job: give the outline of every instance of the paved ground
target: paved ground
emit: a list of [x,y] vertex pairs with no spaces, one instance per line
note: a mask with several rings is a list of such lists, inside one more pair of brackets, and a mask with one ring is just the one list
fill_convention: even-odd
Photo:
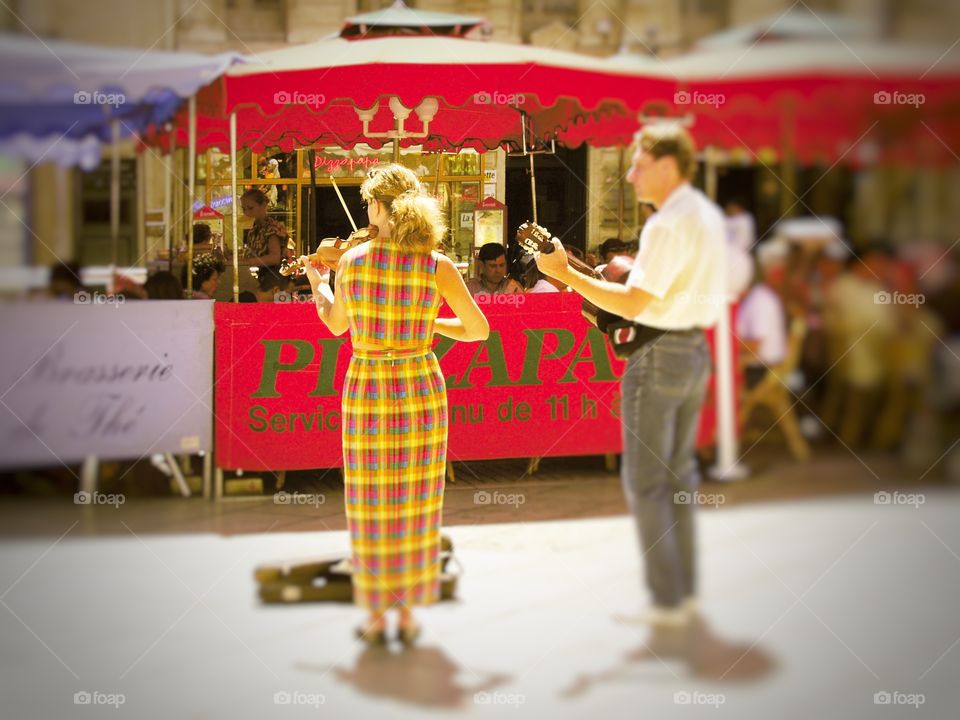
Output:
[[[252,571],[258,563],[347,550],[341,481],[336,471],[299,474],[288,479],[287,490],[315,504],[277,503],[272,496],[211,501],[155,496],[157,489],[131,473],[122,485],[106,479],[101,491],[127,494],[121,506],[75,505],[69,497],[6,496],[0,504],[0,632],[4,638],[0,669],[4,717],[49,719],[94,717],[183,718],[500,716],[524,718],[641,717],[794,718],[955,717],[960,701],[960,620],[955,603],[960,594],[960,494],[933,465],[909,470],[889,457],[822,448],[808,465],[793,465],[773,445],[747,454],[755,475],[738,484],[705,483],[701,491],[719,495],[723,503],[700,512],[701,591],[699,619],[688,630],[656,633],[636,622],[649,600],[641,581],[639,554],[616,474],[605,471],[602,458],[546,459],[532,478],[523,460],[461,464],[445,495],[445,525],[465,569],[456,600],[422,611],[426,634],[417,650],[365,651],[350,635],[361,614],[349,605],[264,606],[258,601]],[[889,505],[876,501],[877,492],[891,492]],[[88,698],[121,706],[75,704]]]
[[[922,506],[876,504],[871,494],[731,505],[701,513],[702,590],[700,619],[686,632],[654,632],[632,623],[649,600],[640,580],[632,523],[626,516],[449,526],[464,568],[458,600],[421,611],[426,632],[417,650],[363,650],[349,633],[361,614],[349,605],[262,606],[256,598],[252,569],[259,562],[347,548],[346,532],[303,530],[306,524],[259,503],[259,532],[248,525],[237,533],[195,531],[155,535],[142,532],[146,513],[112,517],[101,507],[61,537],[34,536],[0,544],[0,632],[4,638],[0,672],[4,717],[16,718],[340,718],[501,717],[524,718],[787,718],[953,718],[960,703],[960,618],[955,609],[960,590],[960,500],[952,490],[926,489]],[[237,502],[205,522],[228,531],[238,518],[250,504]],[[76,704],[75,698],[120,703],[119,707]],[[200,522],[183,514],[181,526]],[[162,502],[159,514],[175,518]],[[900,705],[877,705],[888,697]]]

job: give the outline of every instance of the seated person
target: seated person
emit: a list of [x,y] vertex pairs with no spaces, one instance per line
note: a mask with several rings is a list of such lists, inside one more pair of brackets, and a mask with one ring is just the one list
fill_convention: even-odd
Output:
[[[601,265],[607,265],[615,256],[629,256],[629,248],[627,244],[616,238],[608,238],[599,246],[598,253]],[[597,270],[601,269],[598,265]]]
[[179,300],[184,299],[184,293],[182,285],[175,275],[167,271],[160,271],[150,276],[143,286],[147,299],[156,300]]
[[284,276],[269,267],[261,267],[258,271],[258,286],[255,292],[256,301],[261,303],[278,302],[291,302],[294,285],[293,278]]
[[533,286],[526,293],[553,293],[560,292],[560,287],[556,286],[550,277],[545,275],[538,270],[536,272],[537,280]]
[[[212,254],[201,254],[193,258],[193,286],[192,299],[213,299],[219,283],[220,276],[225,270],[224,262]],[[182,281],[185,286],[187,267],[184,265]]]
[[81,272],[79,263],[71,261],[66,263],[61,261],[51,267],[47,292],[49,297],[57,299],[64,299],[73,301],[75,293],[85,292],[86,288],[82,284],[80,278]]
[[507,275],[506,251],[500,243],[493,242],[482,245],[477,256],[477,277],[469,279],[466,284],[471,295],[486,294],[507,294],[522,293],[523,289],[517,281]]
[[758,250],[758,279],[738,306],[736,321],[736,334],[740,342],[740,353],[745,372],[745,384],[748,389],[754,387],[764,376],[768,368],[777,365],[785,359],[787,351],[787,315],[782,301],[768,282],[770,273],[776,271],[786,259],[779,246],[772,243],[767,243]]

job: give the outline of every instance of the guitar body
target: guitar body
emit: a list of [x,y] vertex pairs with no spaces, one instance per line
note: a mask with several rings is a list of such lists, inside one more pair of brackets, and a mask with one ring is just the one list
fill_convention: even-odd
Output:
[[[613,282],[625,283],[632,265],[632,258],[617,256],[606,266],[601,274],[575,257],[568,255],[568,261],[574,269],[588,276]],[[551,232],[536,224],[527,222],[521,225],[517,232],[518,245],[531,252],[552,253],[555,249],[551,242]],[[582,301],[581,314],[589,323],[605,333],[609,323],[623,318],[603,310],[584,298]]]
[[[259,586],[259,597],[265,603],[329,602],[353,603],[352,568],[350,558],[340,554],[331,555],[261,565],[256,568],[254,574]],[[446,536],[441,536],[441,600],[454,600],[459,576],[463,570],[452,572],[451,561],[459,568],[459,564],[454,557],[452,540]]]

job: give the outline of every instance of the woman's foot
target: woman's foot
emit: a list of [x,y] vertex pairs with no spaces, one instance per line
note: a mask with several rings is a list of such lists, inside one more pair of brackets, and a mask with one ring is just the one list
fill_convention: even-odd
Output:
[[369,645],[374,646],[385,645],[387,640],[385,619],[381,616],[380,618],[368,620],[368,622],[355,628],[355,636]]
[[398,627],[398,638],[403,645],[408,646],[412,646],[419,637],[422,631],[421,627],[410,614],[401,616]]

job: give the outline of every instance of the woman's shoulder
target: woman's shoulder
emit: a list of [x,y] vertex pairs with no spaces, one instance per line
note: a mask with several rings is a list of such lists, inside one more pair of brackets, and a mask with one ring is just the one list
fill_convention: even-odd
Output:
[[286,237],[287,233],[287,230],[283,222],[275,218],[268,217],[266,220],[264,225],[268,235],[276,235],[280,237]]

